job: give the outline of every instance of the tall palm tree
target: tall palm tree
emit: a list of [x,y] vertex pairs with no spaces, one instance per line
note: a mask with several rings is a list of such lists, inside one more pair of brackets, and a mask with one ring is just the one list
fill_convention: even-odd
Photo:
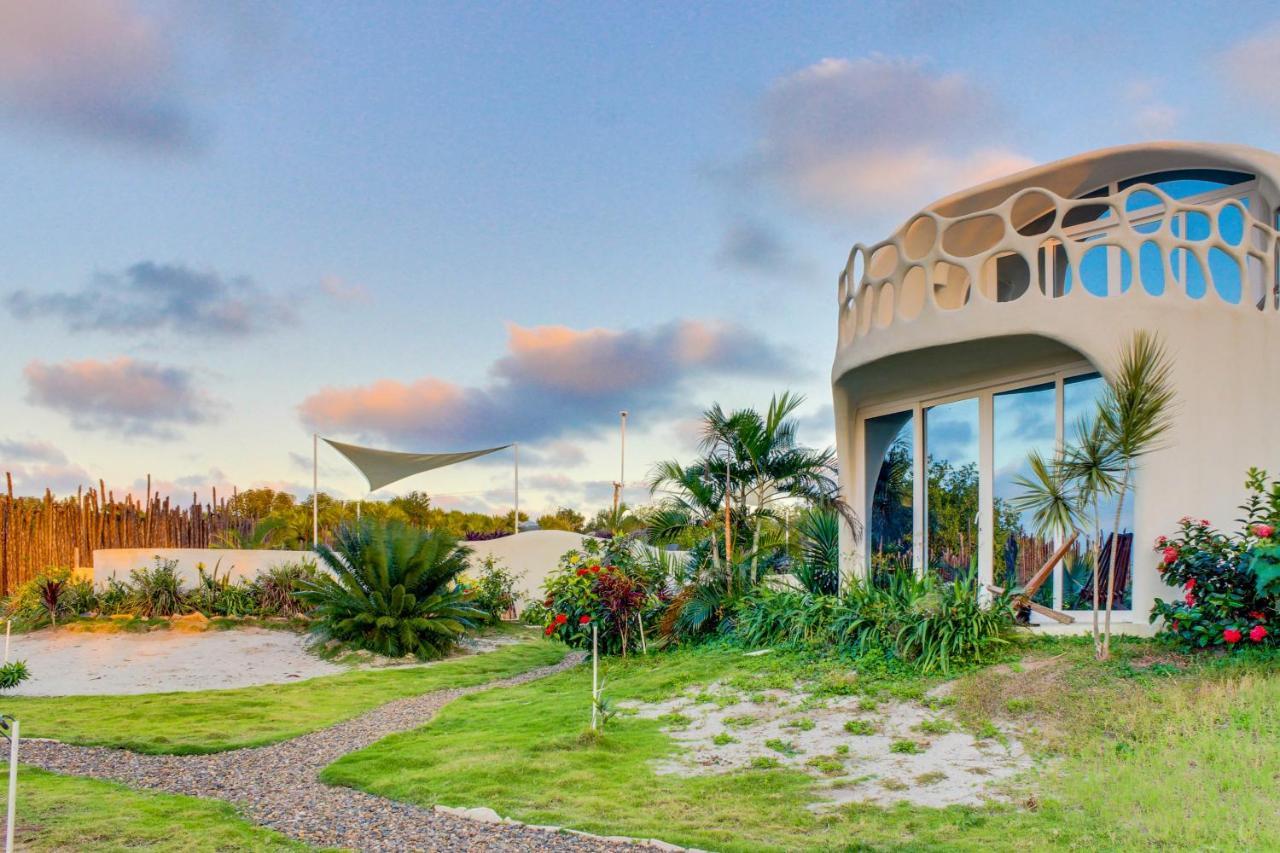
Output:
[[711,541],[711,560],[717,575],[721,570],[719,536],[717,531],[724,494],[723,480],[714,473],[706,460],[700,460],[685,467],[675,460],[659,462],[650,477],[650,489],[653,494],[662,493],[663,497],[659,504],[646,515],[645,522],[654,543],[663,544],[676,541],[698,531],[708,530]]
[[804,402],[804,396],[785,392],[773,396],[763,414],[753,409],[743,409],[727,414],[716,404],[704,414],[703,447],[719,465],[721,474],[727,474],[743,516],[752,518],[752,578],[757,578],[761,527],[764,519],[773,516],[772,505],[781,500],[797,499],[839,511],[857,535],[856,520],[841,499],[835,475],[836,461],[833,449],[816,450],[799,445],[796,437],[798,424],[793,415]]
[[1158,448],[1165,434],[1172,427],[1172,406],[1175,396],[1171,378],[1172,368],[1166,349],[1158,337],[1145,331],[1138,331],[1122,350],[1119,367],[1100,403],[1098,417],[1102,430],[1123,467],[1116,498],[1115,522],[1113,527],[1116,543],[1111,550],[1108,565],[1108,587],[1101,658],[1110,657],[1110,626],[1115,592],[1114,587],[1119,531],[1125,499],[1132,486],[1137,467],[1142,457]]

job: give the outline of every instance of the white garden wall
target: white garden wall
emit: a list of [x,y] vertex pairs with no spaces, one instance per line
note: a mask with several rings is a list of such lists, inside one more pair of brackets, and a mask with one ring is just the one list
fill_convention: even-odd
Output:
[[93,552],[93,578],[95,583],[103,583],[113,577],[125,582],[134,569],[154,566],[156,558],[177,561],[179,574],[188,586],[198,581],[198,566],[203,565],[209,574],[217,567],[219,577],[244,578],[251,580],[264,571],[283,564],[315,559],[314,553],[299,551],[174,548],[137,548],[133,549],[100,549]]

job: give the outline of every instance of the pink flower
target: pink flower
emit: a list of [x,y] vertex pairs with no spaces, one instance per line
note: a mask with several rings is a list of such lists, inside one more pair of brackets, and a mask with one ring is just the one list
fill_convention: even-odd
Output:
[[1196,584],[1196,579],[1192,578],[1187,581],[1184,587],[1186,591],[1190,592],[1195,588]]
[[1210,521],[1206,519],[1200,519],[1200,526],[1205,527],[1210,527],[1211,525]]
[[1156,549],[1162,549],[1166,547],[1168,543],[1168,538],[1162,535],[1157,538],[1155,545]]
[[1171,564],[1177,560],[1179,556],[1179,552],[1177,548],[1171,547],[1165,547],[1162,553],[1163,563],[1167,565]]
[[1229,644],[1234,644],[1238,642],[1242,639],[1242,635],[1240,631],[1232,628],[1228,628],[1223,631],[1223,639]]
[[1276,530],[1275,526],[1269,524],[1260,523],[1253,525],[1252,529],[1255,535],[1265,539],[1270,538],[1274,535]]
[[1266,637],[1268,633],[1265,627],[1261,625],[1256,625],[1249,631],[1249,637],[1252,642],[1257,643],[1262,641]]
[[1195,598],[1191,593],[1187,593],[1184,598],[1184,600],[1187,606],[1195,606]]

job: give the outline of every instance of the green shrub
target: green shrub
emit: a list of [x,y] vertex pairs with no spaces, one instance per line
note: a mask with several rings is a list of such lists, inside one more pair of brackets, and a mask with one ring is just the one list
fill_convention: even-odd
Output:
[[853,719],[845,722],[844,726],[844,730],[850,734],[862,736],[867,736],[875,734],[876,728],[872,722],[860,719]]
[[367,520],[358,526],[345,526],[336,533],[334,546],[318,545],[317,552],[331,574],[319,574],[304,583],[298,595],[318,619],[314,629],[322,637],[391,657],[414,656],[424,660],[443,656],[483,613],[465,602],[465,591],[454,582],[465,569],[468,551],[447,534],[408,527],[399,523]]
[[486,613],[492,621],[497,622],[515,605],[515,595],[516,577],[490,554],[482,560],[481,568],[474,583],[470,584],[471,604]]
[[13,661],[0,665],[0,690],[6,690],[11,689],[29,678],[30,673],[24,661]]
[[5,602],[4,611],[6,616],[23,629],[33,629],[56,622],[59,618],[75,614],[71,607],[73,597],[67,594],[72,573],[70,568],[52,567],[18,586]]
[[304,560],[273,567],[259,574],[252,584],[254,606],[258,615],[267,617],[276,616],[293,617],[302,613],[306,607],[297,595],[307,582],[314,580],[317,573],[316,563]]
[[544,583],[545,636],[557,638],[574,648],[590,648],[592,640],[592,627],[597,628],[600,652],[607,654],[626,654],[654,637],[657,617],[664,605],[657,593],[661,588],[662,563],[635,551],[633,543],[621,539],[606,541],[586,539],[581,551],[573,550],[566,553]]
[[97,596],[98,605],[97,609],[98,615],[109,616],[126,613],[130,605],[131,591],[129,585],[113,577],[108,579]]
[[190,611],[187,595],[177,571],[178,562],[174,560],[165,560],[157,556],[152,567],[135,569],[131,573],[129,585],[130,591],[128,611],[145,618],[167,617],[181,614]]

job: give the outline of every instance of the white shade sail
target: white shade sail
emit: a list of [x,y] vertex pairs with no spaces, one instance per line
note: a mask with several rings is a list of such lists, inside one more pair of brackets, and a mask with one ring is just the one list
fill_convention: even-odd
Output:
[[371,492],[412,475],[443,467],[496,452],[508,448],[510,444],[491,448],[468,451],[443,453],[415,453],[380,450],[342,443],[325,438],[323,440],[349,460],[366,478]]

